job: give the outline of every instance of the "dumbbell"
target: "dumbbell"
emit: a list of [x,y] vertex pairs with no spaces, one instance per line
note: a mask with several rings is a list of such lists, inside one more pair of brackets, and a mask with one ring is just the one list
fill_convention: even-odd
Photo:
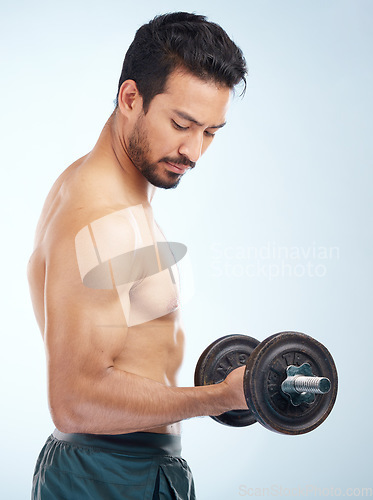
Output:
[[221,337],[207,347],[197,362],[194,379],[196,386],[207,385],[222,382],[231,371],[246,364],[243,385],[248,410],[232,410],[211,418],[222,424],[238,427],[245,426],[258,422],[268,429],[279,433],[295,435],[302,434],[312,431],[324,421],[332,410],[337,396],[338,378],[334,361],[328,350],[318,341],[303,333],[287,331],[275,334],[260,342],[256,339],[242,334],[234,334]]

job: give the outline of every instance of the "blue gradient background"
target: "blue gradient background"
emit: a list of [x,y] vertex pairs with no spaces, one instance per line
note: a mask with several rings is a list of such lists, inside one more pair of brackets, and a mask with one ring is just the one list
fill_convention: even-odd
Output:
[[[339,370],[340,388],[335,408],[324,424],[313,432],[296,438],[275,434],[257,424],[245,429],[228,428],[203,417],[183,423],[183,452],[194,473],[199,498],[221,500],[262,496],[343,496],[348,488],[371,487],[372,411],[370,359],[372,354],[372,87],[372,27],[373,3],[368,0],[186,1],[169,0],[129,2],[121,1],[35,1],[2,2],[0,7],[2,180],[0,187],[2,230],[1,427],[2,433],[0,495],[7,500],[28,499],[33,469],[42,444],[54,428],[47,409],[44,349],[30,303],[25,267],[32,250],[34,231],[46,194],[61,171],[92,148],[111,111],[124,54],[137,28],[158,13],[176,10],[196,11],[221,24],[243,50],[249,65],[247,97],[233,101],[227,127],[219,132],[210,150],[174,192],[159,191],[154,200],[155,215],[170,240],[186,244],[194,268],[195,294],[184,310],[187,344],[185,361],[180,376],[180,385],[192,385],[194,367],[201,351],[216,337],[238,331],[261,339],[283,330],[300,330],[322,341],[332,353]],[[292,251],[284,265],[282,257],[266,255],[266,248]],[[326,258],[318,253],[320,248],[335,251]],[[318,269],[320,276],[311,275],[310,268]],[[272,265],[272,276],[262,271]]]

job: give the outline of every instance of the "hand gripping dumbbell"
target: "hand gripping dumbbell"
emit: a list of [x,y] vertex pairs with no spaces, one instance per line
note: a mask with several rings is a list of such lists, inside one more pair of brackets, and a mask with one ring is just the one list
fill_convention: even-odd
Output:
[[195,385],[200,386],[222,382],[231,371],[240,366],[246,365],[243,383],[248,410],[232,410],[211,418],[223,424],[237,427],[251,425],[257,421],[270,430],[281,433],[294,435],[307,433],[313,430],[325,420],[331,411],[336,399],[338,383],[337,371],[331,354],[321,343],[309,336],[298,332],[282,332],[271,336],[261,342],[249,336],[238,334],[228,335],[217,340],[208,346],[199,358],[195,372]]

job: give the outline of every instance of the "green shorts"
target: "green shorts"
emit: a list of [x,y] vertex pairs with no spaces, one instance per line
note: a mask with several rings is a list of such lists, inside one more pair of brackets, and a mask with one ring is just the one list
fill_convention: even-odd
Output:
[[56,430],[47,440],[39,456],[34,473],[32,495],[32,500],[154,500],[158,499],[191,500],[196,499],[192,474],[186,461],[181,458],[181,436],[141,432],[117,435],[64,434]]

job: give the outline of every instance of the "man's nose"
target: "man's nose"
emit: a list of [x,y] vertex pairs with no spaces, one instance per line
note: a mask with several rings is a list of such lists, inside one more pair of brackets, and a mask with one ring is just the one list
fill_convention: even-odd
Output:
[[203,144],[203,135],[197,134],[191,134],[184,138],[182,145],[179,148],[179,153],[188,158],[192,162],[196,163],[199,159],[201,157]]

